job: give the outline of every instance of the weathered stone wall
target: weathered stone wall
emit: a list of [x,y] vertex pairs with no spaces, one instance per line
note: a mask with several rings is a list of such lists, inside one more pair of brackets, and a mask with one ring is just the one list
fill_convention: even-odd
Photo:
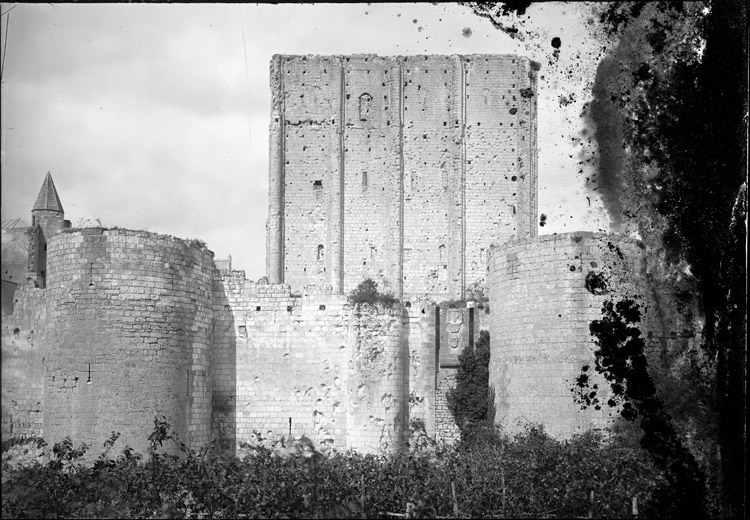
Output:
[[330,290],[308,292],[298,297],[292,296],[286,284],[259,284],[244,280],[244,273],[233,272],[224,275],[222,282],[230,315],[225,315],[221,330],[217,327],[214,348],[214,427],[224,426],[223,438],[238,442],[255,441],[255,431],[266,439],[289,434],[290,429],[293,435],[307,435],[320,446],[333,445],[341,447],[346,446],[346,374],[348,363],[346,340],[348,311],[343,296],[329,294]]
[[[492,353],[490,364],[490,383],[495,393],[496,419],[508,432],[515,432],[525,422],[543,422],[549,433],[557,437],[566,437],[594,426],[606,426],[618,411],[605,407],[599,413],[592,408],[583,411],[574,401],[571,390],[574,378],[580,374],[583,364],[593,366],[595,346],[589,332],[589,322],[600,317],[603,300],[626,296],[638,298],[643,304],[644,286],[644,251],[640,242],[625,237],[596,233],[579,232],[510,242],[493,249],[489,264],[489,284],[492,307],[490,322]],[[606,292],[587,289],[587,279],[595,275],[607,282]],[[607,385],[595,377],[601,393],[606,403]]]
[[344,75],[343,89],[336,92],[342,100],[344,125],[342,159],[343,197],[344,290],[349,291],[366,277],[380,282],[382,290],[401,294],[401,247],[403,239],[401,229],[401,131],[399,123],[400,103],[399,68],[393,59],[369,55],[339,58]]
[[212,324],[212,283],[215,270],[212,253],[202,246],[171,237],[144,232],[93,228],[55,236],[48,244],[47,330],[44,397],[44,435],[49,444],[67,437],[99,447],[112,431],[122,432],[121,441],[146,454],[155,414],[163,414],[185,443],[194,446],[210,441],[211,390],[209,353]]
[[271,282],[285,282],[295,289],[311,283],[328,283],[336,293],[349,293],[363,278],[373,278],[384,288],[409,299],[423,297],[439,299],[463,298],[465,287],[476,281],[483,281],[489,244],[536,234],[536,78],[531,62],[523,57],[490,55],[385,57],[359,55],[351,56],[274,56],[271,68],[272,107],[268,239],[268,275]]
[[330,287],[307,286],[299,296],[292,295],[287,284],[258,284],[244,279],[244,272],[224,273],[218,287],[215,309],[217,316],[214,341],[213,372],[214,427],[217,435],[231,443],[256,441],[257,434],[266,439],[275,439],[283,435],[306,435],[320,447],[343,449],[350,447],[363,451],[397,448],[400,444],[409,412],[406,391],[408,380],[404,323],[399,306],[389,309],[376,306],[351,307],[343,296],[334,294]]
[[438,377],[438,382],[435,393],[436,407],[435,417],[436,425],[436,430],[435,439],[449,443],[457,441],[460,436],[459,429],[451,412],[448,406],[447,393],[456,386],[457,367],[441,367]]
[[404,310],[404,326],[403,330],[407,348],[408,362],[405,367],[408,371],[408,384],[409,420],[423,420],[427,435],[434,436],[436,429],[436,396],[435,392],[437,371],[436,344],[436,305],[430,302],[412,302]]
[[400,307],[384,308],[379,305],[357,305],[351,311],[348,321],[347,348],[349,356],[349,368],[347,376],[347,399],[346,403],[348,432],[347,446],[366,452],[399,449],[404,439],[408,418],[408,375],[406,367],[408,363],[408,345],[402,344],[403,335],[403,322]]
[[35,288],[32,283],[18,286],[13,297],[13,314],[2,313],[2,439],[27,436],[41,436],[43,432],[42,412],[44,404],[44,340],[46,333],[47,319],[46,294],[44,290]]

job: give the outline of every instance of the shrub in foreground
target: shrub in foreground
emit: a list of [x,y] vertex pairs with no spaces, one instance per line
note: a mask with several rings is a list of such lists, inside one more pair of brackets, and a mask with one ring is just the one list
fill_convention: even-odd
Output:
[[[84,450],[68,440],[53,447],[49,462],[18,469],[3,468],[2,516],[18,518],[57,517],[95,518],[104,517],[147,518],[293,518],[348,517],[381,518],[408,510],[414,517],[586,517],[591,507],[596,518],[616,518],[629,516],[633,496],[639,497],[641,517],[649,515],[648,503],[653,492],[667,483],[639,447],[619,438],[609,439],[594,431],[565,442],[552,439],[541,428],[532,427],[511,439],[490,426],[476,425],[457,446],[451,447],[432,442],[410,451],[391,455],[363,455],[353,452],[322,455],[307,438],[285,440],[272,448],[254,446],[244,459],[222,455],[211,445],[193,451],[182,445],[162,418],[156,421],[148,460],[127,448],[114,458],[108,454],[117,434],[109,440],[102,455],[89,465],[79,461]],[[167,455],[160,453],[164,442],[178,443],[181,455]]]

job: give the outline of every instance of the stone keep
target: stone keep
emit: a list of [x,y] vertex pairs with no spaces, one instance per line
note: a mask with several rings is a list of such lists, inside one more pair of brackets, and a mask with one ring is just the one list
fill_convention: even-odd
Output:
[[[561,438],[613,419],[608,414],[580,410],[571,396],[572,381],[594,357],[587,324],[598,316],[604,298],[655,294],[643,260],[647,252],[633,239],[589,232],[536,237],[536,65],[515,55],[381,57],[366,55],[342,57],[274,56],[271,66],[273,101],[271,116],[267,280],[251,281],[227,265],[220,267],[202,243],[139,231],[70,228],[49,173],[32,210],[32,227],[3,237],[2,362],[2,437],[42,436],[51,444],[67,436],[100,447],[113,430],[123,433],[115,449],[128,444],[145,453],[154,415],[164,415],[187,445],[195,448],[214,438],[229,450],[258,437],[305,434],[319,447],[372,451],[400,449],[413,419],[421,419],[429,436],[450,440],[458,433],[446,404],[446,393],[455,383],[459,353],[472,346],[482,329],[491,331],[490,383],[494,389],[495,419],[511,432],[526,421],[542,422],[552,434]],[[349,305],[345,295],[368,276],[402,300],[395,307]],[[474,283],[487,284],[491,307],[438,305],[448,299],[465,298]],[[23,262],[4,258],[24,237],[29,241],[26,284],[17,283]],[[667,341],[673,326],[667,318],[658,323],[646,316],[643,328]],[[608,295],[590,285],[591,275],[607,281]]]
[[475,282],[484,282],[489,245],[517,237],[536,237],[537,189],[536,140],[536,65],[524,57],[496,55],[382,57],[371,55],[337,56],[276,56],[271,61],[272,113],[270,135],[269,215],[267,241],[267,273],[271,283],[286,283],[297,289],[311,284],[330,285],[336,294],[349,293],[362,279],[371,278],[399,298],[444,300],[464,297],[465,288]]

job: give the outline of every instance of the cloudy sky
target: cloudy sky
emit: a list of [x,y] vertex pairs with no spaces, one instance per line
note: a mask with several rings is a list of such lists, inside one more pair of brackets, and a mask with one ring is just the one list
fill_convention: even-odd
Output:
[[[204,4],[160,5],[117,4],[99,5],[2,3],[3,72],[2,77],[2,221],[19,217],[30,221],[30,211],[46,171],[51,171],[68,218],[75,225],[100,218],[102,224],[203,239],[219,259],[231,254],[234,268],[245,270],[249,279],[259,279],[265,272],[265,221],[267,213],[268,127],[270,112],[269,63],[273,54],[344,54],[367,53],[385,55],[503,53],[523,54],[541,63],[539,87],[539,212],[547,214],[547,224],[539,233],[607,229],[608,220],[597,198],[586,190],[575,141],[584,125],[578,116],[587,100],[603,45],[591,35],[591,5],[562,3],[534,4],[528,9],[521,42],[492,27],[490,22],[455,4],[369,4],[273,5]],[[552,37],[562,38],[559,57],[553,56]]]

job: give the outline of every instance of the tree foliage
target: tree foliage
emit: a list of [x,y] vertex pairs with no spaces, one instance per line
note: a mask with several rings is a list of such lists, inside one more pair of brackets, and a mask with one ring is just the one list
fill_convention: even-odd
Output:
[[[615,2],[592,5],[592,25],[606,51],[599,65],[585,116],[581,141],[591,146],[582,158],[597,170],[591,184],[606,206],[613,230],[638,232],[649,251],[647,259],[652,294],[657,295],[652,312],[661,313],[665,330],[696,337],[696,341],[664,341],[660,363],[651,367],[651,380],[681,438],[701,462],[710,481],[720,484],[721,517],[745,517],[746,331],[746,264],[748,69],[747,3],[740,0],[696,2]],[[500,8],[504,3],[469,4],[479,16],[494,18],[493,25],[501,29],[524,27]]]
[[[634,301],[626,299],[617,302],[605,301],[602,310],[602,319],[593,321],[590,325],[590,331],[598,347],[595,353],[595,371],[602,374],[611,386],[612,396],[607,403],[610,407],[620,406],[622,418],[628,421],[639,419],[642,431],[641,446],[653,456],[656,463],[663,471],[671,486],[660,489],[659,497],[662,501],[673,503],[680,518],[696,517],[701,519],[707,513],[704,475],[693,455],[683,444],[662,401],[656,394],[656,389],[649,373],[645,350],[646,345],[637,326],[641,318],[640,308]],[[576,383],[580,390],[580,401],[587,406],[601,406],[598,395],[586,374],[581,374]]]
[[390,307],[399,301],[391,293],[382,293],[378,291],[377,283],[368,277],[360,283],[348,296],[349,303],[353,305],[362,304],[368,304],[372,305],[379,304]]
[[488,331],[482,330],[478,339],[475,344],[473,349],[467,348],[458,356],[459,364],[456,379],[456,386],[447,392],[446,397],[449,409],[463,436],[470,430],[472,425],[486,421],[490,418],[493,403],[490,402],[489,371],[490,351],[490,339]]
[[[745,259],[747,104],[747,4],[732,0],[728,2],[627,4],[610,4],[603,12],[601,23],[620,38],[599,69],[590,114],[595,124],[614,121],[623,129],[619,141],[614,134],[595,136],[601,157],[617,147],[624,151],[618,168],[599,168],[599,176],[609,188],[610,215],[636,228],[651,250],[649,271],[658,275],[658,290],[667,301],[684,303],[665,310],[684,314],[671,323],[676,329],[681,323],[698,324],[702,350],[699,357],[688,351],[667,353],[672,360],[652,372],[656,384],[673,414],[678,414],[683,438],[713,436],[693,446],[708,471],[717,452],[720,475],[710,477],[721,485],[722,517],[744,517],[744,482],[746,396],[744,367],[746,360],[746,263]],[[692,377],[680,381],[670,374],[691,365]],[[704,426],[715,417],[719,428]]]

